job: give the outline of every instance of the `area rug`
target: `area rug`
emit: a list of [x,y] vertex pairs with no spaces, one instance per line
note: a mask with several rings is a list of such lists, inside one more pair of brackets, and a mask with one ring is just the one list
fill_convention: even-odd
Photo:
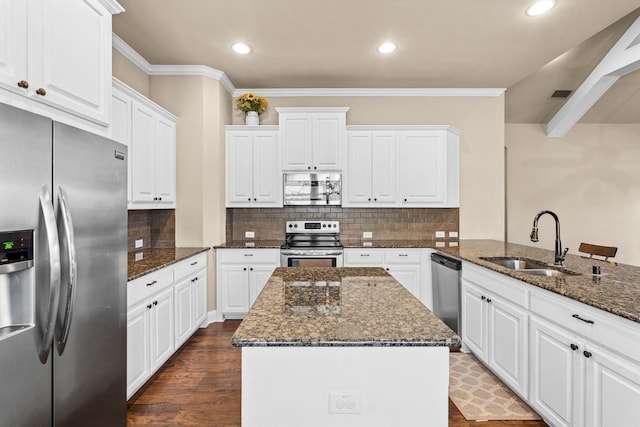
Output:
[[452,352],[450,356],[450,373],[449,396],[466,420],[540,420],[540,417],[471,354]]

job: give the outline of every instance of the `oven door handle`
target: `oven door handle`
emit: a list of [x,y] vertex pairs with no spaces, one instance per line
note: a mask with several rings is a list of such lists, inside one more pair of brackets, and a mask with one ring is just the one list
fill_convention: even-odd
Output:
[[335,251],[305,250],[281,250],[281,254],[287,256],[292,256],[290,255],[297,256],[338,256],[343,255],[343,251]]

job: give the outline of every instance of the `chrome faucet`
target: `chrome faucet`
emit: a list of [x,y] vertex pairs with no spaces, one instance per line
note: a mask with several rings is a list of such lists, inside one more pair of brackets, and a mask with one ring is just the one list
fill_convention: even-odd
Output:
[[554,218],[556,226],[555,251],[555,259],[554,264],[558,266],[564,266],[566,255],[569,250],[568,248],[562,249],[562,246],[560,238],[560,224],[558,216],[553,212],[548,210],[544,210],[539,212],[534,218],[532,230],[530,236],[531,242],[538,242],[538,221],[541,216],[545,214],[549,214]]

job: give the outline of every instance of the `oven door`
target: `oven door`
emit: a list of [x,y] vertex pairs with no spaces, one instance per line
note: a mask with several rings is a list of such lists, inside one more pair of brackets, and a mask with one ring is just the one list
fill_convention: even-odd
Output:
[[329,250],[307,249],[281,249],[281,267],[343,267],[343,251],[334,249]]

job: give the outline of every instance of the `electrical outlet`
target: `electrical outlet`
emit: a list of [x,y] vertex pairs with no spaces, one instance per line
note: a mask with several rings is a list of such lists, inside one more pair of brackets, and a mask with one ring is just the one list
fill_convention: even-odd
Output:
[[362,392],[329,392],[329,414],[362,414]]
[[372,237],[372,232],[368,231],[364,231],[362,237],[364,239],[371,239]]
[[143,258],[144,257],[143,252],[137,252],[139,253],[135,253],[135,261],[141,261]]
[[458,247],[458,242],[456,241],[451,241],[453,242],[449,242],[449,246],[452,247]]
[[458,232],[456,231],[450,231],[449,233],[449,237],[452,238],[458,238]]
[[135,246],[136,250],[138,248],[142,248],[143,246],[143,239],[139,239],[135,240]]
[[435,245],[437,247],[445,247],[445,242],[443,241],[437,241]]
[[445,232],[443,231],[436,231],[435,233],[435,237],[438,238],[445,238]]
[[255,238],[255,232],[253,231],[246,231],[245,234],[245,238]]

